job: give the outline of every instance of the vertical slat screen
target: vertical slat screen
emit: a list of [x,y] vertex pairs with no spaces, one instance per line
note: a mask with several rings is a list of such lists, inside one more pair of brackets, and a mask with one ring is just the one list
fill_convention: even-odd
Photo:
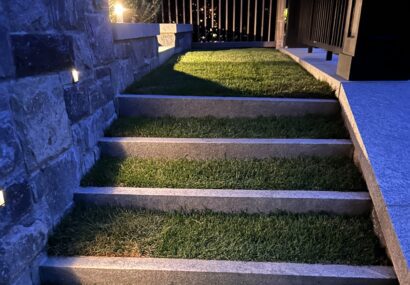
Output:
[[347,12],[348,0],[300,0],[299,31],[300,40],[303,44],[314,47],[319,47],[335,53],[340,52],[343,46],[343,38]]
[[[162,0],[161,7],[160,21],[164,23],[185,23],[194,25],[194,41],[202,42],[225,41],[274,41],[275,22],[276,12],[276,0]],[[336,42],[339,40],[337,37],[332,40]],[[327,0],[317,0],[321,2]]]

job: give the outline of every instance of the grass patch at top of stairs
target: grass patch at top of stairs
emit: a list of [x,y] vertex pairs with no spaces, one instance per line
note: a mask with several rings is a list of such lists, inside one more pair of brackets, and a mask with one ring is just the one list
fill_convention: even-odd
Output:
[[335,93],[327,83],[317,80],[289,57],[272,49],[254,49],[239,49],[212,51],[192,51],[180,56],[175,56],[163,65],[134,83],[125,90],[126,93],[145,94],[179,95],[230,96],[286,97],[333,98]]
[[261,117],[254,119],[243,118],[227,119],[222,119],[210,117],[204,118],[175,118],[171,117],[161,118],[147,118],[143,117],[129,118],[118,118],[106,132],[106,136],[113,137],[164,137],[187,138],[317,138],[326,138],[341,139],[348,138],[348,134],[344,126],[343,119],[339,116],[317,116],[309,115],[300,117]]
[[288,159],[279,158],[244,160],[208,160],[204,161],[181,159],[172,160],[160,159],[149,159],[131,158],[123,159],[107,157],[102,157],[82,180],[82,186],[114,186],[137,187],[153,187],[223,189],[272,189],[295,190],[327,190],[350,191],[364,191],[366,187],[361,175],[353,163],[348,158],[334,157],[322,158],[308,157]]
[[374,234],[372,223],[368,217],[352,217],[311,214],[278,214],[262,215],[199,213],[186,214],[150,212],[112,207],[99,207],[84,205],[79,205],[63,220],[50,239],[48,249],[49,255],[78,256],[153,257],[258,261],[271,261],[313,263],[326,263],[361,265],[383,265],[389,263]]

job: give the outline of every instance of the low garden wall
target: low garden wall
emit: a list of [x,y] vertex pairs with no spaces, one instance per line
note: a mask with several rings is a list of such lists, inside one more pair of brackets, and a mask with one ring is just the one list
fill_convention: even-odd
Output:
[[[72,205],[74,189],[78,187],[81,178],[99,157],[98,141],[104,130],[116,117],[115,96],[128,85],[160,64],[158,48],[161,43],[161,28],[159,24],[110,24],[108,14],[107,0],[53,0],[5,0],[0,2],[0,200],[0,284],[38,284],[37,266],[45,256],[45,248],[48,235]],[[173,54],[190,48],[190,29],[178,33],[178,25],[174,25],[175,48]],[[79,82],[74,82],[72,69],[79,71]]]

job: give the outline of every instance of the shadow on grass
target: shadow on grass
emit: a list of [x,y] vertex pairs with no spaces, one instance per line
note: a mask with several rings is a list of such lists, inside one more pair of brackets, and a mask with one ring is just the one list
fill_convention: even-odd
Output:
[[[280,60],[272,62],[267,61],[245,62],[212,62],[206,63],[202,62],[196,63],[190,62],[181,64],[187,66],[187,72],[177,71],[176,67],[181,57],[177,55],[173,57],[167,62],[131,85],[123,92],[130,94],[186,95],[207,96],[240,96],[263,97],[316,98],[334,98],[334,93],[328,84],[315,79],[309,74],[294,62],[284,60]],[[203,78],[199,76],[195,76],[192,74],[204,74]]]

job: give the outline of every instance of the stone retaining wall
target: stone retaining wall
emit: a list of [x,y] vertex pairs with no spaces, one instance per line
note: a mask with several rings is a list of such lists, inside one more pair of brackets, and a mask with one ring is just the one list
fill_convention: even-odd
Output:
[[[79,185],[81,178],[99,157],[97,142],[105,129],[116,117],[115,95],[135,80],[158,65],[158,41],[155,33],[123,40],[115,40],[112,33],[113,25],[109,22],[107,0],[1,0],[0,5],[0,187],[6,203],[0,207],[0,284],[25,284],[38,283],[37,265],[44,257],[48,234],[70,208],[73,200],[73,192]],[[80,81],[74,84],[70,70],[75,67],[80,73]],[[185,50],[191,45],[189,39],[183,43]]]

